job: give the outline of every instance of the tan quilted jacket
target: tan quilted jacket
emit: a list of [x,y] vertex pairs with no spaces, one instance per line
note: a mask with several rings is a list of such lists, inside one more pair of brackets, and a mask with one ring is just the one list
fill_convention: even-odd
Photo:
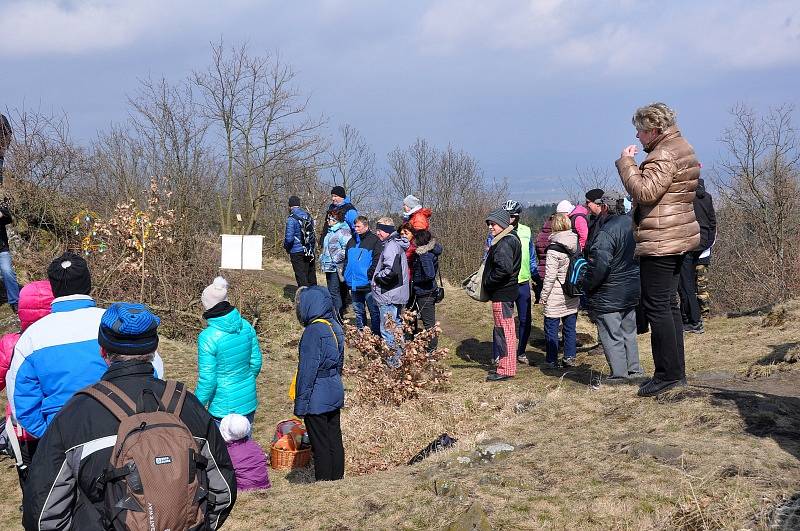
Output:
[[700,166],[692,147],[681,135],[676,126],[667,129],[645,148],[648,157],[637,167],[634,157],[622,157],[615,162],[624,186],[631,196],[634,209],[634,235],[637,243],[636,256],[661,256],[682,254],[697,248],[700,241],[700,229],[695,217],[693,203],[700,173]]

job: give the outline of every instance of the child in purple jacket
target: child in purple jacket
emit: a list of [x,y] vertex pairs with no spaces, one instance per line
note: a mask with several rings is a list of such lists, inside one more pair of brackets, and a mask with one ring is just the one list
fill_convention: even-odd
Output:
[[268,474],[266,456],[263,450],[255,441],[250,438],[251,425],[247,418],[238,414],[228,414],[220,422],[220,433],[226,442],[228,451],[234,467],[237,484],[237,491],[268,489],[271,485]]

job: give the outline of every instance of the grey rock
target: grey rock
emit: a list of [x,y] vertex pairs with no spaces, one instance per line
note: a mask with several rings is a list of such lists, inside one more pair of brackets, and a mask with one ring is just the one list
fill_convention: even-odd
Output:
[[447,531],[490,531],[492,528],[489,522],[487,514],[478,502],[473,502],[467,510],[460,517],[450,524]]
[[631,457],[636,458],[647,456],[664,463],[672,465],[677,465],[681,463],[683,452],[681,448],[675,446],[665,445],[661,445],[650,442],[640,442],[631,444],[627,449],[627,452]]
[[476,448],[484,460],[493,460],[499,456],[512,452],[516,449],[514,446],[502,440],[493,439],[479,443]]
[[433,481],[433,491],[437,496],[453,498],[460,500],[466,499],[466,492],[462,485],[452,480],[439,480],[437,479]]

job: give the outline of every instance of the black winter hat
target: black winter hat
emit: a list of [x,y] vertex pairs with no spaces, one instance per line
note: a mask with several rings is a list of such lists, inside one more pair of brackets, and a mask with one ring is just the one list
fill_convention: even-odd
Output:
[[288,202],[288,206],[291,207],[298,207],[301,205],[301,201],[299,197],[293,195],[289,197]]
[[346,198],[346,192],[344,188],[345,187],[340,186],[336,185],[338,186],[334,186],[331,190],[331,194],[342,198]]
[[510,216],[508,211],[503,208],[500,208],[490,213],[486,218],[486,222],[492,222],[500,226],[505,230],[510,224]]
[[602,198],[604,194],[604,190],[598,188],[594,189],[588,191],[585,195],[586,200],[590,202],[595,202]]
[[91,278],[88,266],[85,260],[80,256],[71,252],[66,252],[52,261],[48,268],[47,273],[53,293],[55,297],[61,297],[78,294],[89,295],[91,291]]

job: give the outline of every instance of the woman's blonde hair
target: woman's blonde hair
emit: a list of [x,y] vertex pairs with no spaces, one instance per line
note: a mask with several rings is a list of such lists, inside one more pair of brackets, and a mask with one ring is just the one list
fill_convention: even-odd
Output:
[[571,230],[572,228],[570,220],[566,214],[562,213],[557,213],[553,215],[551,223],[551,232],[558,232]]
[[662,131],[676,124],[676,112],[665,104],[660,102],[656,102],[637,109],[632,119],[633,124],[638,131],[646,131],[656,129]]

